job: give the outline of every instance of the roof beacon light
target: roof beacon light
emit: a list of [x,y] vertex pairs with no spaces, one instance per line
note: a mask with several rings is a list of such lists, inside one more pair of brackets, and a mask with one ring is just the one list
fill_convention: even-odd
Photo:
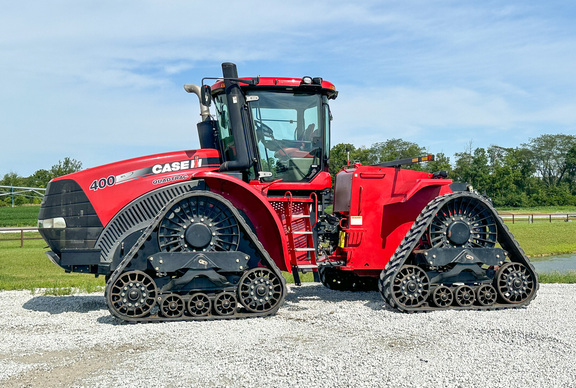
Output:
[[312,78],[308,76],[304,76],[302,79],[302,84],[304,84],[308,85],[312,84]]

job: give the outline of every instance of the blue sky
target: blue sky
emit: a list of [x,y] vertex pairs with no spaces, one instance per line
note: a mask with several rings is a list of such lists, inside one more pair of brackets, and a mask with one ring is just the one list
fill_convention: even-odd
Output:
[[0,176],[10,171],[26,177],[41,168],[49,168],[67,156],[82,161],[84,168],[147,154],[199,147],[195,126],[200,117],[196,98],[184,92],[183,83],[200,83],[203,76],[220,76],[222,61],[236,62],[241,76],[320,76],[334,83],[341,94],[333,104],[333,144],[344,142],[362,146],[396,137],[415,142],[434,153],[443,152],[448,155],[477,147],[500,146],[515,147],[545,133],[576,134],[576,2],[568,1],[282,1],[201,2],[193,1],[0,1]]

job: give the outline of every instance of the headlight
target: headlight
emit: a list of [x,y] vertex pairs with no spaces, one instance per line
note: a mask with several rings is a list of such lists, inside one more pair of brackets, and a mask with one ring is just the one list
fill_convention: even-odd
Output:
[[45,229],[62,229],[66,228],[66,223],[64,218],[62,217],[57,217],[55,218],[48,219],[42,220],[38,220],[38,228]]

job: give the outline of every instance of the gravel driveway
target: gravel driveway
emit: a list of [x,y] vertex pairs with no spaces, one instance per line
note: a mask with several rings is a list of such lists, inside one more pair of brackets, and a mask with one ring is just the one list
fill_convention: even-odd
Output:
[[576,387],[576,285],[541,285],[538,296],[530,306],[522,309],[484,312],[468,311],[446,311],[416,314],[401,314],[386,309],[378,293],[356,293],[332,291],[318,285],[291,287],[285,304],[275,317],[228,321],[163,323],[130,325],[119,323],[108,314],[102,294],[55,297],[33,295],[26,291],[0,292],[0,384],[4,387],[40,386],[44,388],[78,386],[195,386],[282,387],[286,386],[353,387],[361,386],[422,387]]

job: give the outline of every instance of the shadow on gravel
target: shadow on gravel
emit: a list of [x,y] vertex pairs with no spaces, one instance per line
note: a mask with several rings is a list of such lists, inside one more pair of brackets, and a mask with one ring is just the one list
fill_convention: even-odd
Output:
[[30,310],[41,312],[47,312],[51,314],[60,314],[68,312],[74,312],[85,313],[98,310],[103,310],[107,309],[104,297],[102,296],[87,296],[40,296],[32,298],[23,305],[23,308]]
[[379,292],[377,291],[368,292],[354,291],[339,291],[331,290],[320,284],[310,285],[300,286],[290,285],[288,294],[286,296],[286,302],[293,304],[297,304],[301,301],[312,300],[320,300],[332,303],[337,303],[345,301],[354,302],[364,302],[364,305],[374,310],[383,310],[396,311],[386,306]]

